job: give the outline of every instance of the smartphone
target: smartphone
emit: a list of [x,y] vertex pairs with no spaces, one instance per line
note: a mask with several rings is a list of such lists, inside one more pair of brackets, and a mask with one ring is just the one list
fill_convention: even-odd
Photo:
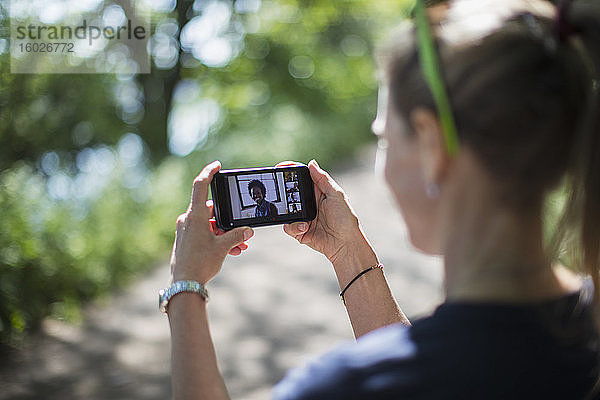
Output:
[[316,217],[317,211],[314,190],[314,185],[307,166],[303,165],[291,166],[222,170],[215,174],[211,183],[211,188],[216,224],[221,230],[227,230],[242,226],[249,226],[253,227],[289,223],[300,221],[311,221]]

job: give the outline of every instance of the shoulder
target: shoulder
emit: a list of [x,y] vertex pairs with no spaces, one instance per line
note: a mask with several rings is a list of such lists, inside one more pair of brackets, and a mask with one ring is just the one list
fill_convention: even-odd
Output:
[[[409,337],[409,329],[405,326],[397,324],[381,328],[363,336],[355,342],[343,343],[333,350],[302,367],[291,371],[274,389],[273,398],[278,400],[305,399],[326,399],[343,398],[347,399],[364,398],[369,395],[394,386],[410,384],[411,379],[409,366],[416,353],[416,347]],[[395,389],[401,390],[399,386]]]

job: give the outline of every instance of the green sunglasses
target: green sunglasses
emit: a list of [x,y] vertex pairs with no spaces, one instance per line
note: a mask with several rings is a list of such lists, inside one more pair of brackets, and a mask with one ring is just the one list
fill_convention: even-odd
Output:
[[425,6],[423,0],[417,0],[414,9],[414,18],[416,26],[420,60],[424,77],[432,93],[438,112],[448,152],[450,156],[455,155],[458,150],[459,145],[456,126],[450,103],[441,73],[430,24],[426,14]]

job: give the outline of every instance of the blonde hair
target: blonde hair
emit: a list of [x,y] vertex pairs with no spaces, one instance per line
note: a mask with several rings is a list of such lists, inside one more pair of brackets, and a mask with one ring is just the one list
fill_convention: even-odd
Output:
[[[541,0],[458,0],[451,3],[441,19],[433,24],[442,72],[455,118],[461,146],[468,146],[503,187],[502,200],[517,211],[526,213],[534,207],[541,207],[547,194],[561,182],[565,182],[567,205],[550,249],[557,258],[560,249],[566,247],[580,255],[578,264],[590,273],[598,288],[600,261],[600,106],[598,100],[598,84],[600,64],[600,4],[596,1],[576,0],[562,21],[568,21],[570,34],[567,38],[559,36],[558,11],[550,2]],[[413,25],[406,22],[397,29],[391,41],[380,50],[378,57],[394,108],[408,121],[411,111],[418,107],[425,107],[436,113],[435,104],[422,74]]]

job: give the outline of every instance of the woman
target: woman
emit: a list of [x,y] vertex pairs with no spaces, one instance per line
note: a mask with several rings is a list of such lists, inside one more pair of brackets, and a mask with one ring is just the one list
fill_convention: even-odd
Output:
[[[567,176],[572,191],[565,226],[582,234],[569,242],[581,246],[582,262],[594,281],[598,280],[600,229],[600,111],[597,99],[600,50],[600,11],[597,3],[580,0],[557,11],[546,1],[508,0],[467,0],[453,2],[434,29],[458,136],[456,151],[450,151],[447,123],[440,122],[439,109],[423,76],[413,27],[403,27],[382,58],[383,79],[377,117],[372,127],[385,151],[385,176],[406,222],[412,243],[422,251],[444,256],[446,300],[431,317],[410,323],[393,299],[377,257],[361,229],[342,189],[314,160],[309,164],[318,202],[318,216],[313,222],[284,225],[285,232],[328,257],[336,273],[358,342],[337,348],[309,365],[291,373],[273,390],[276,399],[573,399],[598,398],[599,357],[598,336],[594,323],[589,280],[582,283],[575,275],[552,263],[555,255],[544,250],[542,227],[543,202],[548,192]],[[254,232],[248,227],[223,233],[206,223],[214,214],[207,198],[209,182],[221,165],[215,162],[205,167],[195,181],[189,210],[179,218],[171,266],[174,281],[191,280],[204,284],[217,274],[227,253],[239,255]],[[202,294],[184,293],[173,297],[168,306],[173,342],[173,391],[176,399],[224,399],[228,396],[216,363]]]
[[266,200],[266,188],[264,184],[259,180],[254,179],[248,183],[248,190],[252,198],[256,203],[257,205],[255,209],[255,217],[274,217],[278,215],[278,211],[276,205]]

